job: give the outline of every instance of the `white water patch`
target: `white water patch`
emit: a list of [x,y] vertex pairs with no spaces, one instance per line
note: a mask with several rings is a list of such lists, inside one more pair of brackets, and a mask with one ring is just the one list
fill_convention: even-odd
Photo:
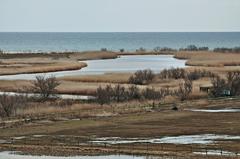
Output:
[[186,60],[180,60],[173,57],[173,55],[132,55],[128,56],[120,56],[119,58],[113,59],[96,60],[80,61],[81,62],[85,62],[88,66],[79,70],[67,71],[63,71],[44,73],[39,73],[10,75],[6,75],[0,76],[0,80],[32,80],[36,78],[36,76],[43,75],[46,77],[53,76],[58,77],[69,76],[90,75],[94,75],[117,72],[118,73],[130,72],[134,72],[138,70],[149,69],[153,70],[155,72],[159,72],[164,69],[167,69],[173,67],[180,67],[178,68],[186,67],[185,64]]
[[73,156],[69,157],[57,156],[43,156],[45,155],[40,156],[24,155],[17,154],[16,152],[4,151],[6,152],[0,152],[0,159],[172,159],[172,157],[164,157],[146,156],[141,156],[123,155],[107,155],[89,156]]
[[[56,98],[57,97],[62,99],[66,99],[79,100],[90,100],[96,98],[93,96],[79,95],[63,94],[56,94],[56,97],[55,96],[51,97],[51,96],[48,98]],[[38,96],[41,94],[35,93],[24,93],[8,92],[0,92],[0,96],[1,95],[5,94],[10,96],[21,95],[27,96],[29,97]]]
[[96,140],[90,142],[96,143],[109,144],[125,144],[140,143],[144,143],[163,144],[210,144],[216,142],[218,141],[216,140],[240,140],[240,136],[221,135],[207,134],[203,134],[201,135],[187,135],[172,137],[168,137],[149,139],[131,138],[123,138],[115,137],[99,138],[96,139]]
[[215,150],[208,150],[204,152],[193,152],[194,154],[203,155],[207,155],[222,156],[240,156],[240,154],[238,153],[231,152],[229,151]]
[[240,112],[240,109],[185,109],[187,111],[198,112],[202,112],[217,113],[231,113]]

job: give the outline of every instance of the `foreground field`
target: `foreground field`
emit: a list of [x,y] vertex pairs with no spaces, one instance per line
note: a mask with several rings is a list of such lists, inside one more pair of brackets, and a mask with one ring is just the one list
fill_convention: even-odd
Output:
[[[180,107],[180,111],[175,111],[171,110],[173,104],[164,104],[153,107],[150,103],[146,104],[129,103],[110,106],[105,105],[103,106],[84,105],[78,104],[74,106],[76,109],[69,110],[47,115],[36,115],[23,122],[17,123],[8,123],[4,129],[1,129],[0,139],[5,140],[13,139],[11,144],[4,143],[0,144],[1,150],[20,150],[31,154],[64,155],[83,154],[115,153],[117,152],[139,154],[147,153],[152,154],[185,155],[196,156],[191,153],[194,149],[220,149],[233,152],[240,152],[240,147],[239,140],[226,141],[203,145],[195,144],[186,145],[166,144],[148,144],[148,150],[145,143],[134,144],[133,149],[129,149],[133,144],[125,144],[104,146],[92,144],[83,146],[82,144],[100,137],[142,138],[158,138],[166,136],[195,135],[207,134],[228,135],[239,135],[240,130],[239,121],[239,113],[215,113],[193,112],[185,110],[191,108],[217,109],[240,108],[240,99],[220,99],[218,100],[196,100],[176,104]],[[19,139],[14,139],[14,137],[19,137]],[[164,151],[160,151],[163,147]],[[39,137],[32,137],[36,135]],[[46,145],[52,146],[50,148]]]

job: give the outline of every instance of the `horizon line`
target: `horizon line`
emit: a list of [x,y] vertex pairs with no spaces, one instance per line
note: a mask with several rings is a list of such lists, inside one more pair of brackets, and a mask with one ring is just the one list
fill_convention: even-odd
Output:
[[233,33],[240,32],[240,30],[235,30],[237,31],[0,31],[0,33]]

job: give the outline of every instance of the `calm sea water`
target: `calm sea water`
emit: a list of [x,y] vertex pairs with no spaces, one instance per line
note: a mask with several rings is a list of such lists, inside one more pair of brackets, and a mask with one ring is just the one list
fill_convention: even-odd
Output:
[[76,51],[95,50],[99,50],[102,48],[106,48],[110,50],[118,50],[122,48],[131,51],[135,50],[140,47],[143,47],[147,49],[152,49],[158,46],[163,47],[180,48],[185,47],[190,44],[194,44],[198,46],[208,46],[209,48],[222,47],[231,47],[240,46],[240,32],[225,32],[219,33],[213,32],[215,33],[0,33],[0,49],[13,52],[18,51]]

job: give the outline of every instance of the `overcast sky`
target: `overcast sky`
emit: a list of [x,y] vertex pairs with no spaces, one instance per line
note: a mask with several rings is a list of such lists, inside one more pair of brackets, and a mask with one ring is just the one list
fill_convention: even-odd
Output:
[[240,31],[240,0],[0,0],[0,31],[6,31],[43,32],[117,32],[145,32],[188,31]]

